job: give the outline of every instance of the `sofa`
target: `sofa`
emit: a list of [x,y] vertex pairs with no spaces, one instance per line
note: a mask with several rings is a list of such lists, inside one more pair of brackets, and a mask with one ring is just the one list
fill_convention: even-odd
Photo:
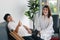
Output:
[[0,22],[0,40],[8,40],[8,37],[6,29],[6,25],[7,23],[6,22],[2,22],[1,24]]

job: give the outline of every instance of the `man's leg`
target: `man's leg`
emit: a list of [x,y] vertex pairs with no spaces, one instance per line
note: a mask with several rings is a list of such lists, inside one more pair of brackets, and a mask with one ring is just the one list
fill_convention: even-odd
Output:
[[36,40],[44,40],[39,37],[36,37]]
[[23,38],[26,40],[35,40],[30,36],[24,36]]
[[40,39],[42,38],[35,36],[33,36],[31,37],[35,39],[33,40],[42,40],[44,39]]

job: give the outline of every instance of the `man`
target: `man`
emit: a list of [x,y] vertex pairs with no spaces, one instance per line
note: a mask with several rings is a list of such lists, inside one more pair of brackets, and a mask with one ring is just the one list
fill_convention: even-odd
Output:
[[32,31],[26,26],[21,23],[21,21],[20,21],[17,23],[15,22],[10,14],[5,14],[4,19],[7,23],[8,21],[8,25],[9,31],[13,30],[14,31],[17,33],[18,33],[19,36],[21,36],[26,40],[34,40],[31,35],[32,33]]
[[32,36],[32,31],[29,29],[31,28],[29,28],[25,25],[22,24],[20,20],[18,23],[15,22],[10,14],[5,14],[4,19],[8,24],[9,31],[13,30],[14,31],[17,33],[18,33],[19,36],[21,36],[26,40],[43,40],[41,38],[36,36]]

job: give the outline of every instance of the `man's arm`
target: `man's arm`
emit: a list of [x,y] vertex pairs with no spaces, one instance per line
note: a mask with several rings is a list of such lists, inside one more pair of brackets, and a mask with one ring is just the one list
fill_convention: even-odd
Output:
[[21,24],[20,20],[15,30],[13,30],[17,33],[18,33],[19,27],[20,27],[22,23]]
[[17,33],[18,33],[19,27],[18,25],[14,31]]
[[31,34],[33,32],[29,29],[31,28],[26,27],[28,26],[23,25],[28,32],[29,33]]

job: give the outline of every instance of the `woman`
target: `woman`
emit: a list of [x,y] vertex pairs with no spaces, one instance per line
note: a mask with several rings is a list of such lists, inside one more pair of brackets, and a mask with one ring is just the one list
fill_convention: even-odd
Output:
[[42,39],[46,40],[50,40],[52,35],[53,35],[54,32],[53,27],[53,18],[52,18],[50,9],[48,5],[45,5],[42,10],[42,15],[40,16],[38,21],[39,21],[38,25],[39,24],[37,28],[38,31],[40,31],[41,37]]

